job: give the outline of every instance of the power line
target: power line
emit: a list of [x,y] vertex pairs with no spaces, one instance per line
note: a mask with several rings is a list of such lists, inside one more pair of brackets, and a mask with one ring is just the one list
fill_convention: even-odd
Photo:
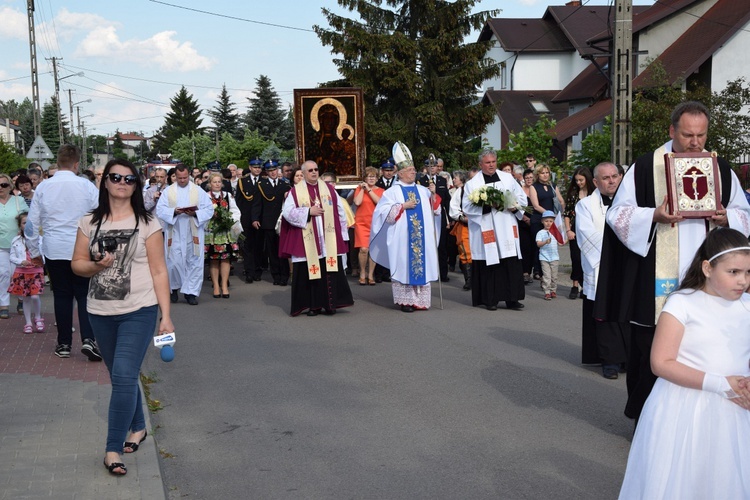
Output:
[[173,4],[157,0],[149,0],[152,2],[176,8],[195,12],[203,14],[235,20],[267,26],[314,33],[314,30],[310,29],[289,26],[265,22],[247,19],[223,14],[215,13]]
[[[71,68],[104,75],[152,83],[174,86],[182,86],[194,88],[200,88],[212,90],[221,90],[222,87],[189,84],[184,83],[173,82],[154,80],[106,72],[72,65],[60,65],[69,69]],[[255,93],[254,90],[234,88],[227,88],[227,90],[243,92]]]
[[[30,74],[25,76],[23,76],[0,80],[0,83],[3,83],[17,80],[31,78]],[[50,71],[46,72],[38,73],[41,75],[46,74],[50,74],[53,72]]]
[[[125,120],[117,120],[109,122],[93,123],[89,124],[90,127],[106,125],[114,124],[119,123],[136,122],[140,120],[152,119],[157,118],[163,118],[163,115],[156,115],[158,116],[143,117]],[[110,119],[115,120],[110,117],[103,116],[100,118]]]
[[61,49],[59,45],[58,39],[56,31],[56,27],[54,19],[54,13],[52,9],[51,2],[52,1],[48,0],[49,11],[50,13],[50,17],[52,25],[52,30],[53,38],[59,54],[62,55],[62,53]]
[[[82,70],[88,73],[88,72],[100,74],[108,76],[139,81],[150,83],[160,84],[174,86],[184,86],[188,88],[199,88],[211,90],[221,90],[222,87],[175,82],[155,80],[119,74],[106,72],[73,65],[60,63],[60,66],[70,70]],[[247,92],[255,94],[255,90],[238,88],[233,88],[227,87],[226,90],[236,92]],[[276,90],[277,94],[292,94],[294,90]]]
[[143,96],[127,91],[99,81],[87,76],[84,76],[86,79],[115,90],[144,100],[150,101],[154,104],[158,105],[165,106],[165,104],[147,97]]
[[96,92],[112,96],[119,99],[131,101],[135,102],[139,102],[152,105],[156,105],[164,107],[169,107],[168,105],[159,103],[155,101],[147,101],[119,95],[86,86],[81,84],[77,84],[77,86]]

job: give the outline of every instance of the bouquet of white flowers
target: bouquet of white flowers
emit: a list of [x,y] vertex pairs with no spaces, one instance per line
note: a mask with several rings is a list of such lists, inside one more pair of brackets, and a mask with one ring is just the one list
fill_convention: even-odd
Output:
[[510,190],[501,191],[486,183],[478,189],[472,192],[469,196],[469,200],[474,204],[478,206],[490,206],[501,212],[506,209],[513,210],[511,209],[521,210],[527,213],[531,212],[530,207],[521,206],[514,193]]

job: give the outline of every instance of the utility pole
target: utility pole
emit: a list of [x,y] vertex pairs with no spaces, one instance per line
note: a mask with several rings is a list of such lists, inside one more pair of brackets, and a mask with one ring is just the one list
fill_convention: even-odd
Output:
[[72,89],[68,89],[69,98],[70,114],[70,125],[71,133],[72,135],[73,127],[73,110],[72,93]]
[[632,76],[631,72],[632,60],[632,0],[615,0],[615,12],[614,16],[615,26],[612,55],[613,74],[611,80],[613,88],[612,95],[613,100],[612,123],[612,160],[617,165],[621,165],[627,168],[632,162],[631,112],[632,108]]
[[31,68],[32,90],[33,110],[34,132],[35,137],[41,137],[40,108],[37,62],[34,23],[34,0],[27,0],[27,11],[29,31],[30,55]]
[[56,101],[58,124],[60,146],[64,144],[64,135],[62,121],[62,116],[60,103],[59,90],[59,82],[57,68],[57,60],[59,59],[53,56],[51,59],[53,67],[53,72],[55,87],[55,97]]

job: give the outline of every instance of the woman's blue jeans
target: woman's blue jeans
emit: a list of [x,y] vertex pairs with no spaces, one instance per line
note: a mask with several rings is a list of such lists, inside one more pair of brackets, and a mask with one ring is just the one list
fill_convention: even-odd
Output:
[[142,405],[142,399],[138,383],[141,365],[155,332],[158,310],[158,305],[153,305],[127,314],[108,316],[90,314],[89,318],[96,341],[111,378],[112,390],[109,408],[106,452],[123,453],[123,444],[129,431],[139,431],[145,429],[145,420]]

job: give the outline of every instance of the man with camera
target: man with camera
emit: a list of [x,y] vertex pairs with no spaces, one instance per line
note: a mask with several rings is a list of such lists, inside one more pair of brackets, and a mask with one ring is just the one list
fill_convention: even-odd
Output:
[[81,154],[77,146],[66,144],[60,147],[57,154],[58,174],[38,185],[30,207],[26,229],[29,248],[32,258],[39,259],[39,230],[44,229],[43,251],[53,291],[55,319],[58,333],[55,355],[61,358],[69,358],[72,344],[73,318],[73,298],[77,301],[80,331],[82,343],[81,352],[92,361],[102,361],[88,318],[87,303],[89,279],[73,274],[71,263],[79,219],[98,206],[99,191],[90,181],[77,175]]

